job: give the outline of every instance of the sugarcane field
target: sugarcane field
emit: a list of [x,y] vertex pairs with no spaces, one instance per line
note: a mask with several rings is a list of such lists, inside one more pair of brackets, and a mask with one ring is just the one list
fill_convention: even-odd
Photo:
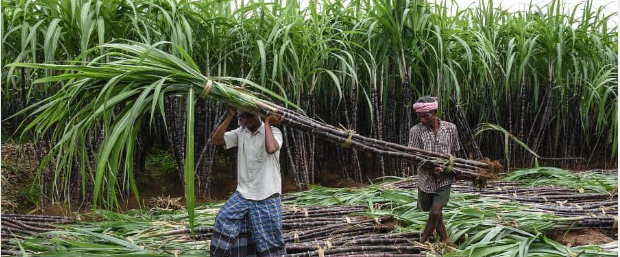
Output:
[[243,257],[247,256],[330,257],[584,257],[619,256],[618,235],[618,0],[549,0],[531,1],[453,0],[1,0],[1,125],[0,256],[190,256]]

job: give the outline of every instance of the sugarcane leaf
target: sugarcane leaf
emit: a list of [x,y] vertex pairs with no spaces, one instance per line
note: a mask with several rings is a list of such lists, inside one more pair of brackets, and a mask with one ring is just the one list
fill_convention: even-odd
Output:
[[139,246],[124,240],[114,237],[103,234],[96,233],[92,232],[82,229],[73,227],[71,230],[76,231],[74,232],[85,234],[114,244],[126,247],[127,248],[137,250],[142,250]]
[[497,225],[497,226],[488,231],[488,232],[482,240],[479,241],[483,243],[485,242],[489,242],[494,239],[504,230],[504,226],[500,225]]
[[194,180],[194,108],[195,104],[193,87],[188,90],[187,100],[186,115],[187,119],[186,130],[186,143],[185,166],[184,164],[185,171],[184,175],[185,181],[185,190],[186,206],[188,213],[189,225],[192,236],[194,235],[195,212],[194,207],[195,209]]

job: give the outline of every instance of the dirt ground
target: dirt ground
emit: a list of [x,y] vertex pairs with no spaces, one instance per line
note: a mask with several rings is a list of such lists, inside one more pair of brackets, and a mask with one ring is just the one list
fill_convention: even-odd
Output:
[[1,206],[3,212],[8,212],[25,211],[35,207],[34,199],[36,191],[29,192],[29,188],[32,184],[39,163],[36,157],[32,144],[25,144],[21,146],[10,142],[2,143],[1,150],[1,162],[2,166],[1,181],[2,193]]
[[600,245],[611,242],[617,240],[617,231],[616,234],[616,239],[614,239],[602,232],[603,231],[588,229],[580,229],[567,232],[563,231],[553,231],[547,234],[546,236],[565,245],[577,246],[586,245]]

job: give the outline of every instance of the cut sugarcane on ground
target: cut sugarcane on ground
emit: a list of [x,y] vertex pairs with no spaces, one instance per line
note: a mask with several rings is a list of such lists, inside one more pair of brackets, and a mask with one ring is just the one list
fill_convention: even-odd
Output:
[[[567,196],[563,207],[580,206],[589,212],[594,210],[586,207],[607,201],[603,199],[592,199],[587,203],[569,204],[580,191],[549,185],[528,187],[528,180],[490,182],[484,190],[473,187],[469,181],[459,181],[454,187],[453,196],[444,213],[450,238],[459,245],[455,248],[437,243],[419,244],[419,234],[427,219],[427,214],[416,209],[416,191],[411,189],[415,182],[414,178],[385,178],[383,183],[356,189],[315,187],[311,190],[284,195],[283,200],[284,207],[283,226],[289,256],[354,256],[358,254],[372,254],[369,256],[424,256],[428,253],[441,253],[445,256],[495,256],[501,252],[505,256],[519,256],[519,250],[526,256],[617,256],[607,244],[603,247],[594,245],[573,246],[563,245],[547,236],[566,241],[571,236],[557,236],[561,232],[568,234],[578,229],[595,229],[599,231],[613,231],[615,225],[611,223],[617,215],[616,206],[607,206],[604,212],[591,212],[595,215],[567,215],[563,212],[544,210],[540,206],[560,208],[555,202],[535,203],[513,199],[498,199],[497,195],[527,194],[531,196],[557,192]],[[70,218],[15,215],[3,216],[2,221],[11,223],[3,232],[3,253],[20,253],[22,247],[26,253],[57,255],[65,252],[116,255],[130,254],[169,255],[204,255],[207,251],[213,223],[220,204],[206,204],[196,208],[196,239],[191,239],[186,210],[156,209],[132,210],[123,214],[100,210],[80,216],[79,220]],[[604,183],[617,183],[617,173],[604,175]],[[610,238],[617,241],[617,235],[599,236],[599,243],[607,243]],[[549,176],[548,172],[541,172],[540,177]],[[592,188],[582,194],[590,194]],[[618,201],[616,195],[610,201]]]

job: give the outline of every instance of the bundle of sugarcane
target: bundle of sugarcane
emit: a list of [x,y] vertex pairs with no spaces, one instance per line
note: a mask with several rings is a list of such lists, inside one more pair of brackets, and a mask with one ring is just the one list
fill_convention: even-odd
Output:
[[[355,213],[366,211],[368,207],[360,205],[345,205],[331,206],[328,210],[321,206],[310,206],[299,208],[284,205],[283,220],[282,226],[286,242],[303,242],[326,238],[334,236],[348,236],[372,233],[373,232],[385,232],[390,231],[394,228],[390,223],[394,218],[390,216],[375,217],[359,216],[354,216]],[[212,236],[213,231],[212,227],[199,227],[194,229],[196,240],[209,240]],[[156,236],[168,237],[179,235],[188,235],[192,232],[188,229],[178,229],[176,230],[166,231],[153,235]],[[187,237],[180,240],[184,242],[192,239]]]
[[410,245],[414,242],[419,241],[419,232],[408,232],[406,233],[398,233],[376,234],[364,235],[348,237],[339,237],[331,240],[327,239],[298,243],[290,243],[286,245],[286,249],[289,254],[308,252],[314,251],[325,250],[341,246],[380,245]]
[[21,253],[11,250],[18,246],[13,239],[25,240],[28,237],[40,233],[52,231],[57,229],[57,225],[70,223],[74,221],[74,219],[60,216],[36,215],[12,214],[3,214],[0,218],[1,232],[0,240],[2,243],[2,255],[20,255]]
[[[65,217],[57,216],[35,215],[9,214],[2,214],[1,219],[0,217],[2,228],[2,237],[12,237],[12,234],[17,233],[25,234],[30,235],[38,233],[50,231],[55,229],[57,224],[64,224],[69,223],[73,221],[73,219]],[[10,234],[5,234],[4,231],[10,232]]]
[[344,147],[350,147],[362,151],[370,152],[381,155],[396,158],[401,158],[412,162],[424,168],[442,167],[445,172],[451,172],[459,177],[472,180],[483,186],[487,179],[494,178],[497,173],[501,170],[501,165],[489,161],[485,162],[481,162],[464,159],[456,158],[450,155],[442,154],[366,137],[357,134],[353,131],[339,128],[326,124],[308,117],[295,111],[286,109],[260,99],[255,99],[260,112],[263,116],[272,113],[277,113],[283,116],[285,124],[298,129],[306,131],[322,139],[334,142]]
[[[485,195],[490,194],[500,194],[505,193],[505,189],[516,189],[521,190],[522,188],[526,188],[532,190],[530,187],[525,187],[522,183],[518,182],[508,181],[500,181],[496,180],[490,181],[484,185],[476,185],[472,186],[468,181],[460,180],[456,180],[452,186],[452,190],[465,193],[476,193]],[[409,190],[417,188],[417,176],[414,175],[403,179],[400,179],[396,181],[383,184],[382,187],[386,188],[401,189],[409,189]]]
[[588,194],[562,194],[540,195],[519,196],[511,195],[495,195],[494,197],[502,199],[509,199],[514,200],[520,202],[526,202],[543,203],[550,202],[552,203],[560,201],[569,201],[573,203],[582,203],[603,201],[609,199],[617,199],[617,197],[610,196],[610,194],[602,193],[592,193]]
[[291,223],[288,223],[284,238],[285,242],[293,242],[298,243],[304,241],[309,241],[322,239],[337,236],[347,236],[365,234],[373,232],[385,232],[393,230],[393,225],[389,224],[393,219],[390,215],[384,217],[377,217],[373,219],[361,218],[352,219],[348,217],[344,217],[342,221],[328,225],[316,226],[307,226],[302,223],[294,223],[296,226],[290,226]]
[[22,253],[17,251],[5,249],[1,249],[3,250],[0,250],[0,255],[5,256],[16,256],[23,255]]
[[576,229],[587,228],[598,229],[615,230],[618,224],[618,220],[617,202],[602,202],[596,207],[597,204],[585,205],[579,205],[573,204],[571,205],[563,204],[559,206],[547,204],[526,204],[534,210],[551,213],[559,217],[566,217],[567,219],[562,221],[553,228],[558,229]]
[[[314,228],[318,226],[337,226],[343,224],[358,223],[363,221],[366,222],[370,222],[374,220],[368,217],[360,216],[342,216],[340,217],[310,217],[308,218],[284,219],[282,225],[283,229],[301,229]],[[382,218],[381,221],[385,221]]]
[[[367,256],[364,254],[377,254],[375,256],[387,256],[385,255],[390,253],[395,254],[402,254],[396,256],[413,256],[420,257],[428,255],[414,254],[419,253],[424,249],[417,246],[405,245],[355,245],[353,246],[347,246],[337,247],[329,249],[307,252],[283,255],[289,257],[299,257],[322,256],[347,256],[358,255]],[[386,255],[388,256],[392,256],[394,255]],[[408,255],[401,255],[406,254]]]
[[589,228],[591,229],[612,230],[616,230],[618,226],[618,216],[600,217],[587,217],[583,216],[581,217],[572,217],[568,218],[564,221],[560,222],[554,226],[554,229],[562,230],[579,229]]
[[588,204],[584,205],[564,203],[560,205],[534,204],[530,204],[528,205],[536,209],[551,212],[559,216],[567,217],[568,216],[593,216],[614,215],[618,214],[617,206],[618,202],[608,201],[592,204]]
[[425,254],[416,254],[396,253],[353,253],[349,252],[351,253],[339,254],[330,255],[328,256],[335,257],[425,257],[429,255]]
[[[463,180],[457,180],[453,183],[452,190],[467,193],[493,194],[499,190],[526,187],[522,183],[513,181],[490,180],[483,185],[472,185],[469,181]],[[417,189],[417,176],[413,175],[405,178],[400,178],[396,181],[382,184],[382,187],[388,188],[399,189]]]
[[314,217],[331,217],[340,218],[344,215],[365,211],[367,208],[366,206],[358,205],[340,205],[336,206],[332,206],[328,210],[321,206],[313,206],[307,207],[297,208],[293,206],[284,206],[283,217],[284,222],[290,219],[294,219]]
[[[213,234],[213,228],[211,227],[196,227],[198,228],[194,228],[194,235],[196,240],[210,240]],[[179,229],[175,230],[167,231],[153,235],[155,237],[167,237],[174,238],[179,235],[183,236],[192,234],[190,229]],[[185,237],[187,238],[183,238],[183,240],[188,242],[193,240],[189,237]]]
[[618,169],[593,169],[595,170],[590,170],[580,171],[579,174],[591,174],[608,175],[613,175],[617,176],[618,174]]
[[[326,222],[322,221],[295,222],[291,223],[283,223],[284,242],[290,243],[311,242],[317,240],[321,240],[333,237],[340,237],[362,235],[370,233],[387,232],[393,230],[394,226],[388,223],[392,221],[392,216],[373,218],[363,217],[341,217],[337,222],[331,221]],[[194,230],[196,240],[211,240],[213,228],[201,227]],[[183,235],[190,235],[190,229],[180,229],[165,232],[155,235],[165,237]],[[188,237],[182,241],[189,241],[192,239]]]
[[16,214],[2,214],[2,220],[17,220],[22,221],[37,222],[49,224],[64,224],[74,222],[75,220],[74,218],[63,216],[38,215]]
[[[524,203],[540,203],[559,204],[563,202],[574,204],[593,204],[598,206],[602,203],[608,202],[617,199],[617,191],[613,191],[604,193],[586,193],[581,190],[571,189],[553,185],[537,186],[529,186],[517,181],[492,181],[484,187],[480,188],[469,185],[464,181],[458,180],[452,186],[453,191],[464,193],[475,193],[485,196],[512,200]],[[417,177],[414,176],[384,185],[389,188],[412,189],[417,187]]]
[[[456,181],[452,187],[453,191],[461,193],[474,193],[482,196],[515,201],[528,206],[533,210],[553,214],[559,217],[567,218],[561,223],[557,225],[556,229],[591,228],[596,229],[615,229],[618,212],[617,207],[617,194],[613,192],[605,193],[580,193],[574,189],[568,189],[561,187],[552,185],[540,186],[528,186],[518,181],[493,181],[489,183],[483,188],[477,188],[467,184],[465,181]],[[417,188],[416,182],[417,178],[413,176],[394,182],[388,183],[382,186],[390,188],[408,189],[408,190]]]

